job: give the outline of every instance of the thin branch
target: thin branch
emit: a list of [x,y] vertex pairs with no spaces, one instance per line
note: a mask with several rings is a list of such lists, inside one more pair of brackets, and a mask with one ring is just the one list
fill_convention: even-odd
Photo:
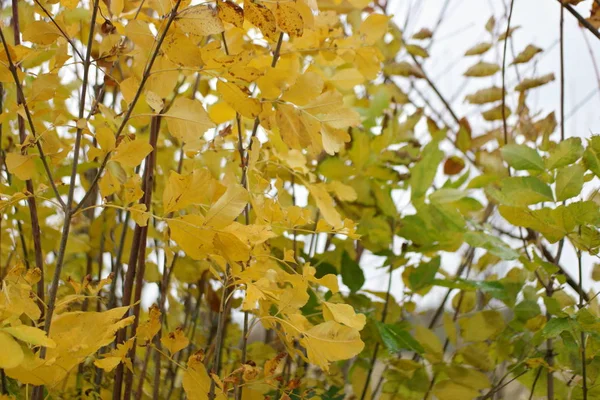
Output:
[[[144,173],[143,190],[144,194],[142,200],[147,210],[150,210],[153,192],[154,180],[154,173],[156,165],[156,157],[157,141],[160,129],[161,121],[161,116],[154,116],[152,120],[149,142],[153,149],[146,158]],[[141,294],[146,261],[146,253],[145,255],[147,241],[148,225],[140,228],[140,239],[137,260],[138,263],[137,270],[130,264],[127,269],[133,269],[136,276],[133,313],[134,319],[131,329],[130,337],[135,337],[136,332],[139,319]],[[126,400],[130,399],[131,395],[133,380],[133,371],[128,370],[126,375],[124,397]],[[135,360],[137,342],[135,338],[132,347],[129,351],[129,358],[133,364]]]
[[[55,308],[56,298],[68,240],[73,213],[71,209],[71,204],[73,200],[76,184],[77,169],[83,129],[78,126],[76,134],[76,138],[73,157],[67,202],[65,206],[65,215],[63,225],[63,229],[59,245],[53,279],[49,292],[48,309],[44,325],[44,330],[48,334],[51,328],[52,318]],[[79,109],[79,119],[83,118],[85,110],[87,89],[88,85],[90,62],[94,36],[95,26],[95,22],[99,6],[99,0],[95,0],[93,6],[84,69],[80,102]],[[45,348],[41,348],[40,357],[44,359],[45,353]]]
[[[39,141],[30,111],[26,101],[21,83],[18,75],[16,66],[13,61],[3,32],[0,29],[0,39],[2,42],[7,58],[8,68],[12,76],[17,88],[17,98],[19,103],[22,104],[24,110],[27,118],[29,127],[40,156],[44,169],[48,177],[49,182],[52,189],[62,207],[65,208],[66,206],[60,195],[60,194],[52,176],[46,157],[40,142]],[[14,4],[17,0],[13,0]]]
[[586,19],[580,14],[569,4],[560,0],[557,0],[561,5],[578,20],[580,24],[593,34],[596,38],[600,39],[600,32]]
[[40,0],[34,0],[35,2],[42,10],[50,20],[52,23],[59,31],[71,46],[73,50],[79,57],[83,62],[85,59],[83,55],[79,51],[72,40],[68,35],[56,21],[43,5],[38,1]]
[[[513,14],[514,4],[514,0],[511,0],[507,24],[506,33],[504,40],[503,52],[502,67],[502,102],[501,107],[503,127],[504,139],[504,145],[508,144],[508,130],[506,116],[506,78],[505,74],[506,70],[506,63],[508,43],[512,18]],[[510,174],[510,167],[509,169],[509,176]]]
[[[177,0],[170,14],[165,27],[147,64],[135,95],[130,104],[123,118],[122,122],[116,132],[114,137],[119,137],[127,124],[130,118],[134,108],[142,93],[146,83],[149,78],[152,67],[158,55],[160,49],[166,37],[167,33],[177,14],[177,11],[182,1],[183,0]],[[88,190],[80,202],[76,206],[73,211],[74,212],[80,209],[91,194],[93,188],[97,185],[102,174],[110,158],[111,154],[109,151],[104,158],[100,166],[96,175],[92,181]]]
[[[369,368],[363,389],[361,395],[360,400],[364,400],[367,392],[369,388],[372,375],[377,359],[380,343],[376,342],[370,362]],[[383,308],[381,318],[381,323],[385,323],[388,311],[389,304],[391,295],[392,279],[392,267],[390,266],[387,289]],[[392,239],[392,249],[393,247],[393,241]],[[394,229],[391,230],[394,232]]]

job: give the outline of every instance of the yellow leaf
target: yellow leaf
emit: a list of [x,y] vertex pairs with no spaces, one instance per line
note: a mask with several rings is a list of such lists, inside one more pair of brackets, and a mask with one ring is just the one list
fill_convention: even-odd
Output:
[[110,6],[110,11],[113,16],[118,16],[122,13],[124,6],[124,0],[112,0],[109,2]]
[[0,352],[0,368],[9,369],[17,367],[21,364],[24,359],[24,355],[23,351],[18,343],[14,340],[12,336],[5,332],[0,331],[0,349],[3,349]]
[[120,357],[104,357],[106,358],[99,359],[94,361],[94,365],[97,367],[102,369],[107,372],[110,372],[120,364],[122,360]]
[[497,64],[480,61],[476,64],[472,66],[466,71],[464,75],[470,77],[485,77],[493,75],[501,69]]
[[231,184],[226,191],[211,207],[206,214],[204,224],[218,229],[223,228],[235,220],[243,210],[248,201],[248,192],[240,184]]
[[360,27],[357,33],[363,37],[366,44],[373,45],[384,36],[387,31],[389,17],[385,16],[386,15],[371,13],[360,26]]
[[342,228],[343,224],[341,217],[339,213],[336,209],[333,200],[323,185],[315,184],[308,187],[310,193],[313,197],[325,221],[336,229]]
[[23,325],[11,327],[6,327],[1,330],[22,341],[35,346],[42,346],[50,348],[56,347],[56,343],[52,340],[48,338],[43,330],[31,326]]
[[430,362],[435,363],[442,361],[443,357],[443,347],[438,337],[432,331],[421,325],[417,325],[415,328],[416,332],[415,338],[417,339],[426,351],[426,357]]
[[322,136],[323,148],[328,154],[333,155],[338,152],[344,147],[346,143],[350,142],[351,138],[347,131],[343,129],[336,129],[329,127],[331,126],[324,125],[321,131]]
[[[207,400],[211,385],[211,380],[203,363],[203,356],[199,354],[191,355],[188,361],[187,368],[183,374],[182,385],[188,400]],[[215,396],[212,400],[226,400],[226,397],[220,388],[216,387],[215,390]]]
[[267,240],[279,236],[273,232],[270,225],[255,225],[257,224],[249,225],[241,224],[235,221],[225,228],[223,230],[234,235],[247,245],[257,245],[266,242]]
[[213,241],[215,234],[214,230],[209,229],[204,226],[204,218],[198,215],[189,214],[181,217],[168,220],[168,225],[170,229],[170,238],[177,243],[188,256],[196,260],[201,260],[205,259],[208,253],[214,249]]
[[308,71],[298,77],[295,83],[288,89],[284,93],[282,97],[283,100],[290,102],[298,106],[302,106],[313,100],[322,93],[324,86],[323,78],[315,72]]
[[135,338],[131,338],[124,343],[118,344],[116,348],[110,351],[104,358],[95,360],[94,365],[102,369],[107,372],[111,371],[118,365],[122,362],[131,370],[133,370],[132,366],[131,361],[127,356],[128,352],[132,348]]
[[345,304],[336,304],[327,302],[323,302],[323,315],[326,321],[333,320],[354,329],[361,330],[363,329],[366,323],[366,316],[363,314],[357,314],[351,305]]
[[197,68],[203,65],[202,57],[199,46],[195,42],[195,41],[183,34],[178,32],[174,32],[167,35],[161,48],[165,53],[170,61],[185,67]]
[[263,5],[252,2],[254,1],[244,0],[244,13],[247,20],[258,28],[259,28],[265,37],[271,40],[276,40],[278,36],[277,33],[277,27],[276,20],[272,12],[268,8]]
[[120,82],[119,87],[123,96],[123,98],[127,104],[131,104],[134,98],[136,93],[139,86],[139,81],[135,76],[131,76],[126,79]]
[[16,153],[8,153],[6,156],[6,164],[8,169],[10,173],[14,175],[19,179],[25,181],[31,179],[35,172],[34,155],[23,155]]
[[172,171],[169,176],[166,186],[163,193],[163,199],[164,213],[167,214],[188,207],[189,205],[202,203],[206,198],[207,191],[206,188],[210,184],[211,178],[210,172],[205,169],[196,169],[190,174],[182,175]]
[[133,168],[138,166],[153,149],[151,145],[145,140],[139,139],[135,139],[131,141],[123,141],[117,147],[114,154],[113,153],[112,161],[116,161],[126,168]]
[[482,42],[472,47],[465,52],[465,56],[471,56],[484,54],[486,52],[492,47],[492,44],[488,42]]
[[299,11],[295,7],[295,2],[277,2],[275,14],[277,19],[278,25],[282,31],[288,33],[292,37],[298,37],[302,36],[304,27],[303,19]]
[[244,17],[244,12],[242,8],[236,4],[231,1],[225,0],[223,1],[218,1],[217,3],[218,15],[221,20],[229,23],[239,28],[243,27]]
[[477,341],[484,341],[494,337],[504,329],[504,320],[500,312],[492,310],[487,310],[478,312],[469,317],[461,318],[459,322],[462,337],[466,342]]
[[297,149],[301,149],[310,146],[311,142],[311,131],[314,133],[318,132],[319,127],[318,123],[311,124],[310,120],[305,119],[301,111],[290,105],[286,104],[281,104],[277,106],[276,115],[276,121],[279,128],[282,139],[290,148]]
[[257,117],[260,113],[262,108],[260,103],[257,99],[251,98],[239,88],[239,87],[232,83],[219,80],[217,83],[217,91],[225,102],[231,106],[232,108],[243,116],[253,119]]
[[230,261],[248,261],[249,257],[250,257],[248,245],[244,243],[234,234],[226,232],[217,232],[214,238],[214,246],[221,254],[224,257]]
[[147,226],[147,222],[151,214],[148,212],[145,204],[137,203],[130,207],[129,210],[131,213],[131,217],[136,224],[142,227]]
[[183,97],[179,97],[174,101],[173,105],[165,115],[169,129],[172,135],[184,142],[191,142],[196,141],[201,138],[204,133],[208,130],[214,128],[214,124],[210,119],[201,102],[197,100],[193,100]]
[[353,90],[355,86],[362,84],[365,80],[362,74],[355,68],[345,68],[337,71],[329,80],[331,82],[340,90],[345,91]]
[[337,198],[343,201],[349,201],[351,202],[357,200],[357,194],[354,188],[348,185],[346,185],[338,181],[333,181],[328,184],[328,190],[334,193]]
[[101,127],[96,130],[95,136],[98,144],[105,152],[112,151],[115,147],[116,142],[115,137],[111,130],[105,127]]
[[95,353],[101,348],[113,342],[116,331],[127,326],[133,322],[133,317],[121,319],[129,307],[121,307],[102,312],[89,311],[85,312],[69,312],[57,315],[53,318],[52,329],[49,337],[56,343],[56,347],[47,349],[46,360],[54,360],[50,363],[36,356],[17,367],[4,370],[8,376],[21,382],[36,385],[43,385],[53,386],[60,382],[86,358]]
[[364,344],[360,338],[359,330],[344,326],[334,321],[328,321],[315,326],[302,334],[300,342],[306,349],[309,362],[321,367],[324,371],[328,371],[330,362],[343,360],[352,358],[361,352],[364,348]]
[[164,103],[162,99],[155,93],[151,91],[146,91],[145,95],[146,103],[152,108],[154,112],[159,113],[163,109],[164,105]]
[[41,21],[33,21],[29,22],[23,32],[23,40],[32,42],[36,44],[43,45],[48,45],[56,43],[57,39],[62,36],[59,30],[52,23],[39,20]]
[[225,102],[219,102],[214,104],[209,107],[208,112],[210,118],[213,122],[217,124],[221,124],[230,121],[234,119],[236,115],[236,111],[230,106]]
[[372,80],[376,78],[379,74],[381,70],[381,62],[383,59],[381,52],[375,47],[365,47],[356,49],[356,54],[355,58],[354,63],[362,75],[367,79]]
[[299,108],[314,117],[318,121],[337,129],[345,129],[349,127],[357,125],[360,121],[359,114],[355,111],[349,108],[344,105],[342,95],[338,92],[334,90],[330,90],[323,93],[315,99],[302,107]]
[[471,400],[476,398],[480,395],[478,391],[460,384],[456,383],[451,380],[444,380],[436,383],[433,389],[433,393],[438,399],[443,400],[453,400],[457,399],[466,400]]
[[119,191],[121,186],[120,181],[112,174],[110,170],[106,170],[106,171],[99,181],[99,187],[102,197],[107,197]]
[[188,338],[184,336],[183,328],[179,327],[173,332],[171,332],[161,338],[161,344],[167,348],[171,355],[183,349],[188,346],[189,342]]
[[217,11],[206,4],[199,4],[201,5],[192,6],[185,9],[178,13],[176,20],[177,24],[182,31],[186,33],[198,36],[204,36],[220,34],[224,29],[223,24],[217,15]]

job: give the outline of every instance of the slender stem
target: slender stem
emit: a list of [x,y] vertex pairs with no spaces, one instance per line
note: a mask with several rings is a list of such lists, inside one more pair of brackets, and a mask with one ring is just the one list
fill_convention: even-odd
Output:
[[84,61],[84,57],[81,53],[76,47],[74,42],[72,40],[68,35],[56,21],[39,0],[34,0],[36,4],[37,4],[50,20],[52,23],[59,31],[71,46],[73,50],[78,56],[82,61]]
[[[581,344],[581,356],[582,378],[582,388],[583,400],[587,400],[588,396],[587,375],[586,345],[586,333],[582,330],[580,334]],[[582,309],[584,307],[583,284],[583,271],[582,254],[581,250],[577,250],[578,267],[579,279],[580,284],[579,287],[579,309]]]
[[[143,187],[144,195],[141,199],[149,212],[152,199],[154,180],[154,174],[156,163],[156,152],[158,135],[160,130],[161,120],[161,116],[156,116],[152,118],[150,137],[149,142],[153,149],[146,158],[144,170],[144,178]],[[140,228],[140,238],[138,254],[138,267],[135,286],[133,314],[135,318],[131,328],[131,337],[135,337],[140,313],[140,304],[146,260],[145,254],[147,241],[148,225]],[[133,382],[133,371],[128,370],[126,375],[124,397],[127,400],[131,397],[132,386]],[[137,341],[134,339],[133,345],[129,352],[129,357],[133,365],[135,359]]]
[[531,392],[530,393],[529,400],[533,399],[534,394],[536,386],[542,371],[542,367],[539,367],[534,380],[532,384]]
[[[506,34],[504,40],[503,48],[502,71],[502,102],[501,107],[503,127],[504,141],[504,145],[508,144],[508,130],[506,112],[506,64],[507,52],[510,30],[511,23],[513,14],[514,4],[514,0],[511,0],[508,17],[507,23]],[[510,174],[510,167],[509,169],[509,176]]]
[[[131,336],[134,337],[137,327],[137,322],[140,311],[139,299],[140,300],[146,262],[146,240],[148,232],[148,225],[143,227],[136,224],[133,236],[123,291],[123,306],[130,306],[132,293],[134,296],[133,316],[135,317],[131,330]],[[156,145],[160,128],[161,116],[156,116],[152,118],[149,142],[152,147],[152,151],[146,157],[144,164],[144,171],[143,188],[144,194],[140,200],[140,204],[144,204],[149,211],[152,198],[152,190],[154,179],[154,169],[156,161]],[[113,398],[120,399],[124,376],[124,372],[123,364],[119,364],[115,373],[115,380],[113,388]],[[125,390],[122,396],[127,400],[131,397],[133,378],[132,371],[128,370],[125,379]],[[125,328],[117,332],[116,344],[125,343],[127,332]],[[135,360],[136,340],[133,345],[128,354],[133,364]],[[134,284],[135,282],[135,294],[134,292]]]
[[575,10],[572,5],[562,1],[563,0],[558,0],[566,10],[574,16],[582,26],[586,28],[590,32],[597,38],[600,39],[600,33],[597,28],[593,26],[590,22]]
[[559,44],[560,50],[560,110],[561,116],[560,121],[560,127],[561,141],[565,141],[565,75],[564,52],[564,7],[561,6],[560,15],[560,24],[559,22],[560,32]]
[[[377,359],[380,344],[381,343],[377,342],[374,348],[366,378],[361,395],[360,400],[364,400],[369,388],[372,375]],[[392,268],[390,265],[390,269],[388,278],[388,282],[384,304],[381,317],[381,323],[385,323],[388,311],[389,304],[391,295],[392,281]],[[392,235],[393,235],[395,231],[393,222],[392,225]],[[392,242],[391,246],[393,252],[393,245],[394,241],[392,236]]]
[[[121,123],[115,134],[116,137],[120,136],[128,122],[130,118],[134,108],[138,101],[142,93],[151,71],[153,65],[159,53],[159,51],[166,37],[167,33],[177,14],[177,11],[182,1],[183,0],[177,0],[171,11],[165,27],[147,64],[135,95],[133,99],[129,105]],[[74,212],[80,209],[91,194],[93,188],[97,185],[102,174],[110,158],[111,153],[108,153],[104,158],[100,166],[96,175],[92,181],[88,190],[80,202],[74,207]]]
[[[65,213],[63,229],[59,247],[53,279],[49,292],[48,307],[47,315],[45,320],[44,329],[48,335],[50,331],[56,300],[61,273],[64,262],[65,253],[70,230],[70,226],[73,213],[71,209],[71,204],[73,200],[76,184],[77,169],[81,144],[83,129],[78,126],[76,133],[76,137],[67,200],[65,207]],[[85,61],[79,110],[79,119],[83,118],[85,110],[87,89],[89,76],[89,71],[94,35],[96,18],[99,6],[99,0],[95,0],[93,6]],[[42,348],[40,355],[42,359],[45,355],[45,348]]]
[[[219,314],[217,324],[217,328],[213,361],[209,372],[218,374],[219,373],[221,357],[221,349],[223,342],[225,321],[227,317],[225,314],[226,308],[226,302],[229,295],[229,289],[228,291],[229,283],[230,267],[228,264],[225,274],[224,284],[222,290]],[[211,383],[208,398],[210,400],[214,400],[216,397],[216,383],[214,379],[211,379]]]
[[[8,68],[16,85],[17,93],[17,100],[18,104],[22,105],[25,112],[29,127],[39,153],[45,171],[52,189],[62,207],[65,208],[65,204],[60,195],[57,187],[55,183],[46,157],[40,142],[38,138],[29,107],[26,101],[21,83],[17,72],[17,68],[12,59],[4,34],[0,30],[0,39],[2,42],[7,58],[8,64]],[[18,30],[18,18],[13,18],[13,26],[15,29],[15,43],[20,43],[20,33]],[[13,0],[13,11],[15,10],[18,0]],[[21,115],[19,118],[19,125],[23,124]],[[19,128],[20,131],[25,128]]]
[[[45,295],[44,280],[43,250],[41,244],[41,235],[37,205],[34,194],[33,181],[30,179],[25,182],[27,191],[31,194],[27,198],[28,207],[30,216],[36,268],[38,268],[41,274],[40,279],[37,284],[38,305],[41,312],[40,319],[45,314],[44,299]],[[3,34],[2,40],[16,85],[17,85],[17,103],[26,107],[26,104],[16,67],[13,63],[11,58]],[[20,44],[20,31],[19,24],[18,1],[12,0],[12,7],[13,34],[15,44]],[[26,141],[25,125],[22,117],[18,115],[19,140],[22,146]],[[20,221],[18,223],[20,236],[27,265],[29,265],[27,258],[27,251]],[[24,145],[21,150],[22,155],[27,151]],[[8,167],[6,169],[8,174]]]

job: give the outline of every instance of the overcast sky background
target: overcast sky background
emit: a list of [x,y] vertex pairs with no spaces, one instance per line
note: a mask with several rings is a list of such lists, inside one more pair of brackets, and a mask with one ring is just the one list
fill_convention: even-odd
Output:
[[[490,41],[491,37],[485,29],[485,24],[493,14],[496,20],[496,31],[505,32],[509,1],[503,0],[450,0],[445,12],[443,21],[435,33],[429,59],[424,62],[425,71],[452,105],[459,117],[468,116],[475,136],[494,127],[478,117],[476,108],[465,103],[464,96],[477,90],[494,85],[501,87],[501,73],[489,78],[465,79],[462,74],[472,65],[479,61],[480,57],[464,57],[465,51],[479,42]],[[559,42],[560,3],[556,0],[515,0],[511,27],[521,26],[513,34],[515,55],[532,43],[544,50],[529,63],[518,67],[521,77],[534,77],[553,72],[556,76],[556,81],[530,92],[527,103],[532,113],[539,112],[542,117],[551,111],[556,111],[556,118],[560,121]],[[565,70],[565,126],[566,136],[588,137],[593,133],[600,133],[600,100],[599,81],[594,63],[600,62],[600,40],[584,29],[580,28],[576,19],[565,10],[564,16]],[[422,28],[434,29],[447,0],[391,0],[388,8],[398,26],[403,26],[410,11],[410,16],[404,38],[408,38]],[[375,268],[382,265],[382,259],[366,254],[361,263],[366,277],[365,290],[386,291],[388,277],[384,270]],[[570,274],[577,279],[577,261],[573,248],[566,244],[561,263]],[[447,289],[435,288],[423,299],[418,299],[418,308],[423,309],[437,306],[442,295]],[[584,288],[600,290],[600,286],[590,280],[591,268],[598,258],[584,257]],[[460,254],[444,254],[441,267],[453,272],[461,261]],[[438,110],[444,110],[433,92],[423,80],[418,87]],[[402,299],[403,286],[399,271],[394,271],[392,291],[397,300]],[[502,64],[502,45],[491,49],[482,60]],[[517,84],[517,78],[513,67],[507,68],[506,75],[507,87],[509,91]],[[589,17],[592,0],[579,3],[576,8],[583,17]],[[400,207],[409,202],[408,193],[399,193],[395,196]],[[495,272],[505,273],[514,263],[504,263],[495,268]],[[506,101],[508,106],[514,110],[518,98],[509,96]],[[509,45],[507,65],[513,59]],[[402,243],[397,239],[397,248]]]

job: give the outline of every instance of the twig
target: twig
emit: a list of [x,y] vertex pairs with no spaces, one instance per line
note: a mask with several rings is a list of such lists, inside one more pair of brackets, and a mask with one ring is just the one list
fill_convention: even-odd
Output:
[[84,56],[79,51],[72,40],[68,35],[56,21],[43,5],[38,1],[40,0],[34,0],[35,2],[42,10],[67,41],[71,46],[74,52],[78,55],[81,60],[85,62],[84,60],[85,60]]
[[[76,139],[74,147],[74,154],[71,171],[69,188],[65,210],[65,215],[63,224],[63,228],[56,260],[56,264],[52,283],[50,287],[49,294],[47,315],[45,320],[44,329],[47,334],[49,333],[52,321],[52,317],[55,309],[56,299],[62,269],[70,230],[70,225],[73,214],[71,207],[74,195],[76,184],[77,169],[83,129],[78,126],[76,134]],[[88,84],[90,62],[94,36],[96,15],[99,7],[99,0],[95,0],[93,7],[90,25],[90,30],[87,45],[86,59],[85,59],[80,102],[79,109],[79,119],[83,118],[85,110],[87,88]],[[41,348],[40,357],[44,359],[45,353],[45,348]]]
[[[64,202],[61,197],[53,178],[44,151],[38,138],[31,114],[29,107],[26,101],[21,83],[18,75],[16,66],[13,61],[3,32],[0,31],[0,39],[2,42],[7,58],[8,68],[16,85],[17,91],[17,102],[22,105],[25,112],[29,127],[40,156],[44,169],[47,175],[51,187],[57,198],[57,200],[64,209],[66,207]],[[15,43],[20,33],[18,30],[15,33]],[[13,26],[18,28],[18,23],[15,23]],[[13,0],[13,4],[17,2],[19,0]],[[19,116],[20,122],[23,119]]]
[[[506,78],[505,74],[506,70],[506,62],[508,43],[513,12],[514,6],[514,0],[511,0],[508,18],[505,38],[503,48],[502,73],[502,102],[501,107],[503,127],[504,139],[504,145],[508,144],[508,130],[506,116]],[[510,167],[509,169],[509,176],[510,174]]]
[[[152,67],[158,55],[160,48],[166,37],[168,31],[177,14],[177,11],[182,1],[183,0],[177,0],[170,14],[165,27],[147,64],[135,95],[131,102],[115,135],[116,138],[122,133],[130,118],[134,108],[142,93],[146,82],[149,78]],[[91,194],[93,188],[97,185],[102,174],[110,158],[111,154],[110,151],[104,158],[100,166],[96,175],[90,185],[90,187],[82,199],[73,210],[75,212],[80,209]]]
[[[370,362],[369,368],[363,389],[361,395],[360,400],[364,400],[367,392],[370,386],[370,382],[377,358],[380,343],[376,342]],[[387,315],[391,294],[392,280],[392,268],[390,265],[390,268],[388,280],[388,284],[386,292],[385,300],[382,312],[381,319],[381,323],[385,323]],[[393,247],[393,241],[392,239],[392,249]],[[395,231],[392,229],[392,233]]]
[[[154,172],[156,164],[156,157],[157,141],[160,129],[161,121],[161,116],[152,117],[149,143],[152,147],[152,151],[147,155],[145,163],[144,170],[143,193],[142,202],[145,206],[147,211],[150,211],[153,192],[154,180]],[[136,276],[133,313],[134,319],[131,329],[131,337],[135,337],[136,332],[139,319],[140,307],[141,293],[146,262],[146,256],[145,254],[147,241],[148,225],[140,228],[140,240],[137,261],[138,262],[137,271],[130,264],[128,271],[133,268]],[[131,397],[132,386],[133,382],[133,371],[128,370],[126,375],[124,397],[127,400]],[[129,351],[129,357],[133,365],[135,358],[137,341],[134,339],[132,347]]]
[[588,30],[595,36],[599,39],[600,39],[600,32],[588,21],[580,14],[569,4],[560,0],[557,1],[565,8],[578,20],[580,24]]

